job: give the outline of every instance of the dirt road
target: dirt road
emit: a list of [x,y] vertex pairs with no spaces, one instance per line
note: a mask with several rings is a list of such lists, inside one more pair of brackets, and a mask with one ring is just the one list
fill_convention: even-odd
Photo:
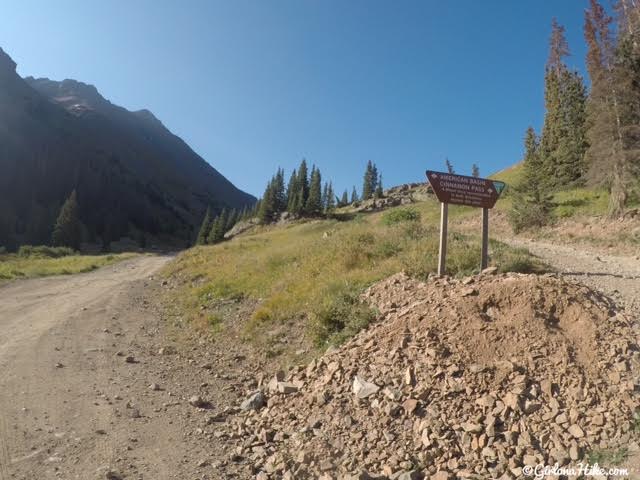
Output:
[[[144,291],[150,277],[170,259],[165,256],[142,256],[87,274],[22,281],[0,287],[0,480],[19,479],[23,480],[118,478],[126,471],[126,478],[186,478],[175,473],[187,471],[180,465],[198,451],[187,441],[183,441],[183,424],[170,415],[163,414],[172,404],[183,401],[162,388],[164,372],[160,362],[152,362],[153,342],[147,340],[157,332],[158,318],[149,307]],[[157,391],[149,390],[149,384],[159,383]]]
[[527,248],[531,253],[539,257],[567,277],[601,291],[611,297],[619,304],[640,318],[640,259],[635,256],[623,256],[603,254],[576,246],[555,244],[519,239],[512,239],[506,241],[515,246]]

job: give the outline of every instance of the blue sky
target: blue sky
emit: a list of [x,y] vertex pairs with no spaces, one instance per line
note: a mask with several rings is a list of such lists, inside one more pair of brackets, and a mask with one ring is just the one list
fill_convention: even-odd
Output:
[[543,73],[552,16],[565,25],[572,54],[567,63],[584,71],[583,13],[587,0],[497,0],[419,1],[333,0],[123,1],[0,1],[0,46],[17,62],[19,74],[56,79],[72,78],[95,85],[106,98],[131,110],[148,108],[170,129],[239,187],[259,197],[267,180],[279,165],[290,171],[304,158],[320,167],[324,177],[332,179],[337,192],[356,184],[359,191],[367,159],[376,162],[387,186],[424,179],[424,169],[441,169],[447,156],[460,173],[468,173],[474,161],[485,175],[508,166],[521,159],[523,134],[529,123],[539,130],[543,115]]

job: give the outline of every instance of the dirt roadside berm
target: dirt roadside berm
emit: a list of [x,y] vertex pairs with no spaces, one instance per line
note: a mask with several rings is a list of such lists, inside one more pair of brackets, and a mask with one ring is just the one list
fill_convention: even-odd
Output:
[[380,312],[378,321],[333,352],[261,385],[268,398],[265,408],[239,413],[228,425],[237,461],[248,462],[258,478],[321,478],[325,479],[370,478],[408,479],[499,478],[522,478],[525,465],[574,465],[596,449],[626,448],[630,452],[639,451],[636,411],[639,405],[636,384],[640,355],[634,322],[608,299],[591,289],[551,275],[488,274],[462,279],[443,278],[420,282],[400,273],[374,285],[362,297]]

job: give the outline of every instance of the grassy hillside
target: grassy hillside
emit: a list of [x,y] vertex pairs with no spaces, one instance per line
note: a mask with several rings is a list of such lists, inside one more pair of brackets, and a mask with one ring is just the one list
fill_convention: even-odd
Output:
[[[402,270],[418,278],[424,278],[435,272],[438,253],[438,231],[439,205],[435,202],[425,202],[411,207],[401,207],[370,215],[358,215],[347,221],[343,219],[320,220],[280,227],[265,227],[259,232],[218,245],[197,247],[183,253],[167,267],[166,274],[180,280],[181,286],[176,292],[175,299],[190,318],[202,325],[220,325],[217,306],[223,299],[250,300],[258,305],[244,329],[246,336],[257,337],[261,331],[294,319],[300,319],[309,338],[319,346],[339,342],[364,326],[373,318],[371,313],[359,304],[358,296],[369,284]],[[447,272],[456,275],[467,275],[478,271],[480,258],[480,238],[451,232]],[[492,262],[503,270],[530,271],[542,268],[525,250],[516,250],[498,242],[491,242]],[[453,207],[450,212],[453,217],[464,215],[471,209]]]
[[[579,187],[566,190],[555,193],[553,199],[555,206],[553,211],[554,217],[558,219],[569,218],[577,215],[594,216],[605,215],[607,212],[607,208],[609,200],[609,194],[607,190],[603,189],[596,189]],[[523,171],[523,163],[518,163],[510,167],[490,176],[490,178],[502,181],[512,188],[520,182]],[[504,197],[495,207],[500,211],[507,211],[511,206],[511,201],[507,189],[507,193]]]
[[91,271],[103,266],[115,263],[131,257],[136,254],[98,255],[85,255],[65,254],[59,255],[53,251],[58,250],[45,247],[36,247],[30,252],[24,249],[21,254],[0,254],[0,282],[20,278],[26,278],[78,273]]

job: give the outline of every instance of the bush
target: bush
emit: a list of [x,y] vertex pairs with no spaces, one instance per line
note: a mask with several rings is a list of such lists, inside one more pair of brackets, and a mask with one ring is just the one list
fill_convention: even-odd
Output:
[[550,271],[550,267],[545,264],[536,258],[525,248],[513,248],[501,242],[494,240],[490,240],[490,245],[492,252],[492,258],[495,264],[499,267],[499,271],[504,272],[529,273],[542,273]]
[[7,252],[6,247],[2,246],[0,246],[0,255],[6,254]]
[[383,214],[382,223],[386,225],[391,225],[406,222],[416,222],[420,221],[421,217],[420,212],[413,208],[401,208],[388,211]]
[[24,245],[19,248],[18,255],[20,257],[26,258],[30,257],[49,258],[58,258],[73,255],[77,252],[68,247],[60,247],[38,246]]
[[543,199],[538,202],[527,200],[520,196],[515,196],[513,200],[513,205],[508,215],[509,221],[515,233],[534,228],[540,228],[553,222],[553,214],[552,212],[553,206],[549,199]]
[[313,338],[318,346],[326,346],[327,344],[338,345],[368,326],[376,317],[375,312],[367,305],[360,300],[359,293],[360,289],[356,285],[342,284],[332,284],[326,291],[322,301],[311,316],[311,330]]

